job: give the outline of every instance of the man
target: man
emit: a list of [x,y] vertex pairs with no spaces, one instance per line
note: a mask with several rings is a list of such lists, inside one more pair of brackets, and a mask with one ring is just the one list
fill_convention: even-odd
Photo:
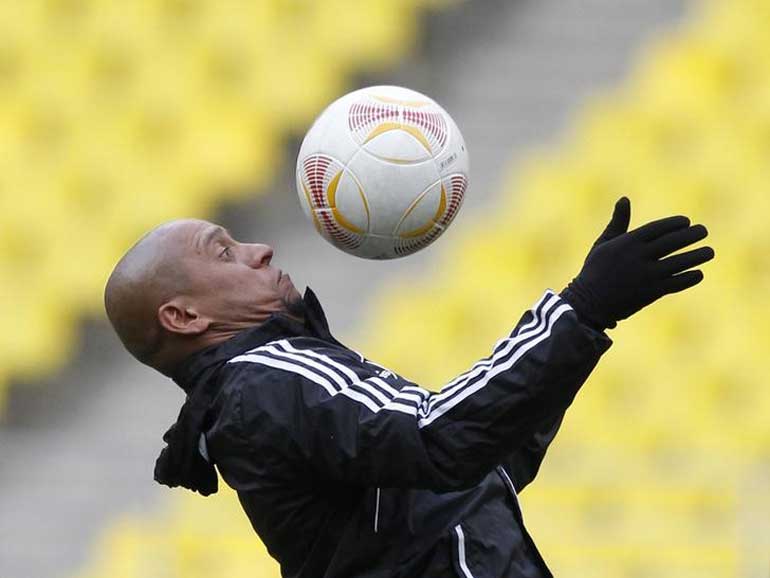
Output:
[[286,577],[331,578],[388,577],[522,578],[552,576],[523,525],[516,494],[532,481],[571,401],[611,342],[604,331],[664,295],[690,288],[704,279],[700,270],[686,271],[713,258],[710,246],[667,256],[708,236],[705,228],[682,216],[660,219],[628,232],[631,204],[625,196],[616,203],[612,219],[590,251],[580,272],[559,295],[548,290],[488,356],[434,394],[373,362],[333,339],[316,296],[308,289],[301,298],[288,276],[273,266],[270,246],[235,242],[223,228],[204,221],[173,221],[146,234],[119,262],[105,288],[105,305],[110,320],[127,349],[138,359],[170,377],[189,394],[175,425],[163,437],[168,444],[156,462],[155,479],[171,487],[180,485],[207,495],[217,490],[217,470],[238,495],[247,516]]

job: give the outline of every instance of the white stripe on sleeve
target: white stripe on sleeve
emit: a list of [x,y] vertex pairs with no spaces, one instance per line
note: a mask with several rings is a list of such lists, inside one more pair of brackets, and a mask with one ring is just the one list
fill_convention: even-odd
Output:
[[419,421],[419,428],[427,426],[431,423],[474,393],[480,390],[495,376],[509,369],[526,353],[541,342],[549,337],[554,323],[560,318],[562,314],[571,309],[568,305],[561,305],[550,316],[546,331],[519,349],[508,361],[499,364],[493,367],[478,381],[467,387],[446,403],[431,410]]
[[[440,393],[431,397],[428,407],[430,412],[438,402],[453,395],[460,390],[472,379],[491,369],[500,358],[504,357],[522,342],[542,332],[546,325],[550,309],[558,302],[558,298],[553,294],[543,308],[541,314],[537,314],[537,306],[532,309],[535,319],[526,325],[527,330],[522,330],[503,341],[499,342],[494,354],[475,364],[471,369],[442,387]],[[501,343],[505,343],[505,347],[499,348]]]
[[311,349],[298,349],[285,339],[268,343],[232,359],[227,363],[248,362],[256,363],[297,374],[322,387],[332,397],[340,393],[364,406],[375,414],[383,409],[420,417],[418,424],[420,428],[427,426],[485,386],[495,376],[509,369],[531,349],[549,337],[553,326],[563,313],[572,309],[565,301],[554,309],[560,298],[549,288],[531,310],[534,318],[506,338],[499,341],[490,356],[478,362],[470,369],[448,383],[437,395],[417,386],[404,386],[400,391],[379,377],[373,376],[363,380],[350,368],[342,363]]

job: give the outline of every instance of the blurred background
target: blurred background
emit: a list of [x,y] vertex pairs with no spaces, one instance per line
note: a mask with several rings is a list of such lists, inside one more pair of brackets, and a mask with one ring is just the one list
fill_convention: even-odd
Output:
[[[116,260],[142,233],[165,220],[186,216],[208,218],[229,227],[236,238],[272,244],[275,264],[318,293],[338,338],[433,390],[485,354],[548,287],[558,291],[574,276],[621,194],[632,199],[632,227],[667,214],[683,213],[708,226],[718,258],[705,266],[706,281],[685,295],[670,296],[609,332],[615,343],[581,391],[537,479],[520,497],[528,527],[557,577],[770,577],[770,387],[766,381],[770,338],[770,227],[770,3],[763,0],[277,0],[0,0],[0,421],[0,578],[274,578],[279,575],[227,488],[207,499],[152,482],[154,460],[184,398],[180,389],[128,357],[104,320],[101,289]],[[343,254],[322,240],[302,214],[294,187],[294,162],[303,133],[325,105],[348,90],[371,84],[402,84],[430,95],[451,113],[463,131],[471,156],[471,182],[463,208],[448,232],[431,247],[393,262],[368,262]]]

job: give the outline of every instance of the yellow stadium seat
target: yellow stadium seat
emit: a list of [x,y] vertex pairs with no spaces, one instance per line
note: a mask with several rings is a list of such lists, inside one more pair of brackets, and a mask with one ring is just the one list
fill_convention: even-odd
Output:
[[[8,318],[25,327],[18,342],[0,358],[0,391],[5,389],[8,379],[41,376],[60,367],[75,344],[74,322],[82,315],[101,316],[102,286],[119,255],[146,229],[175,217],[210,215],[217,204],[263,189],[281,160],[282,140],[297,132],[334,96],[344,90],[351,70],[384,66],[404,56],[414,42],[418,11],[433,1],[399,0],[397,10],[391,0],[335,0],[323,3],[305,0],[266,0],[91,2],[35,0],[19,3],[0,3],[0,182],[0,271],[35,287],[35,297],[21,297],[11,288],[2,297],[15,302]],[[72,254],[85,266],[72,267]]]
[[[768,15],[767,4],[750,0],[705,2],[681,31],[660,38],[645,52],[634,75],[624,87],[589,102],[560,149],[549,156],[542,154],[517,167],[501,210],[445,247],[445,261],[430,285],[386,290],[377,303],[379,335],[368,350],[382,353],[392,367],[432,383],[469,363],[489,347],[546,286],[558,290],[576,273],[586,251],[608,219],[614,201],[623,193],[632,199],[632,227],[667,214],[683,212],[707,226],[718,258],[704,267],[707,280],[684,297],[673,295],[611,332],[615,344],[579,394],[535,484],[523,493],[525,516],[557,573],[573,576],[741,576],[746,567],[764,568],[755,533],[770,533],[766,518],[749,533],[739,523],[744,501],[756,500],[770,449],[767,388],[764,380],[770,321],[766,303],[768,280],[767,254],[770,242],[767,152],[770,52],[764,28]],[[473,284],[450,274],[460,266],[473,272]],[[418,355],[429,341],[430,363],[420,365]],[[477,329],[470,338],[465,330],[471,320]],[[561,231],[555,244],[553,230]]]

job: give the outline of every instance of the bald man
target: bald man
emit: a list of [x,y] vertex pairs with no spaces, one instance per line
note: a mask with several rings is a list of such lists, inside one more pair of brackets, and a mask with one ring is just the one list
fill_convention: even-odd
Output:
[[146,235],[120,260],[108,281],[105,291],[105,305],[108,317],[127,350],[140,361],[170,377],[180,361],[195,351],[231,338],[239,332],[264,322],[275,312],[302,317],[302,300],[288,275],[271,265],[273,249],[266,245],[235,243],[221,226],[197,220],[178,220],[160,226]]
[[236,491],[244,511],[285,577],[330,578],[398,577],[529,578],[552,576],[524,526],[516,494],[533,480],[573,398],[611,342],[605,331],[664,295],[689,289],[704,278],[699,270],[688,270],[715,257],[710,246],[666,256],[706,237],[706,229],[683,216],[666,217],[629,232],[630,202],[624,197],[617,202],[611,221],[592,247],[580,272],[559,295],[548,289],[486,357],[435,394],[348,348],[332,337],[321,306],[310,288],[301,297],[288,276],[272,264],[273,250],[267,245],[236,242],[223,227],[204,221],[184,220],[164,224],[143,237],[118,263],[105,288],[106,313],[125,346],[136,358],[173,379],[188,394],[177,421],[163,436],[167,444],[156,462],[155,479],[169,486],[181,486],[208,495],[218,490],[218,473]]

